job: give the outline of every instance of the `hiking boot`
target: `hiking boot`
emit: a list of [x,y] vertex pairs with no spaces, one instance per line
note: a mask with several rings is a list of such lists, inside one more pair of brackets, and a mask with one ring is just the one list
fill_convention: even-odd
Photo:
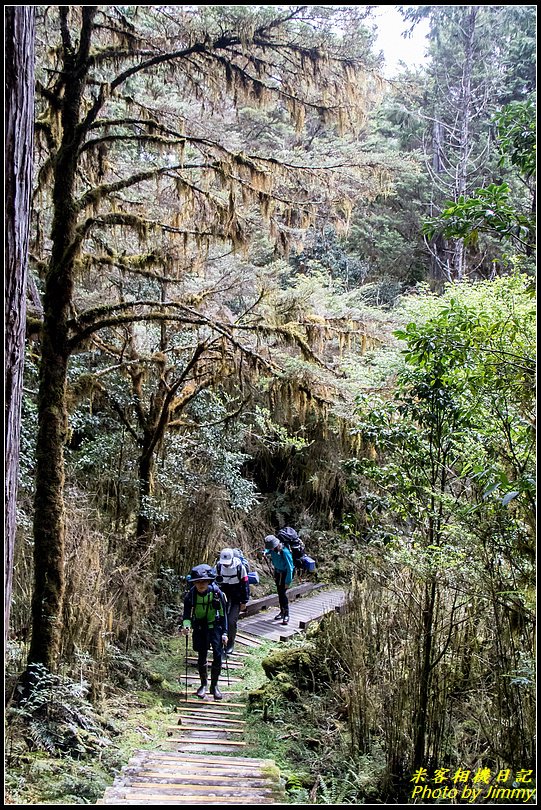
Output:
[[210,691],[210,692],[214,697],[215,700],[221,700],[223,696],[217,685],[211,686]]
[[282,614],[281,612],[275,616],[274,618],[275,622],[277,620],[281,620],[282,618]]
[[197,689],[196,694],[199,698],[204,698],[206,694],[207,689],[207,685],[208,684],[204,683]]
[[289,622],[289,616],[287,615],[285,615],[282,620],[282,625],[287,625]]

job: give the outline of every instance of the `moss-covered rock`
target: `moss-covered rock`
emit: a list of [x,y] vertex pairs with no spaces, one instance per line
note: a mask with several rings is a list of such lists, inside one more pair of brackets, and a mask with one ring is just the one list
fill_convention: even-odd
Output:
[[273,653],[267,657],[262,661],[262,668],[269,679],[275,679],[280,675],[285,676],[299,689],[309,688],[313,685],[314,677],[314,671],[317,669],[314,651],[306,647],[287,650],[280,650]]
[[267,678],[274,678],[279,672],[306,676],[312,669],[314,665],[314,651],[306,647],[298,647],[292,650],[278,650],[264,658],[261,664]]
[[300,697],[300,691],[288,676],[284,673],[278,673],[274,679],[259,688],[248,693],[248,702],[251,707],[256,708],[263,708],[284,698],[290,701],[297,701]]

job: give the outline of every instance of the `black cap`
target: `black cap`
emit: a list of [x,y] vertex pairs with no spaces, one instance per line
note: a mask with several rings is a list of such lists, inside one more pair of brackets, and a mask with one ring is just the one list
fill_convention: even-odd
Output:
[[215,569],[210,566],[206,564],[201,564],[194,567],[191,571],[189,577],[190,582],[203,581],[213,581],[216,577],[216,573]]

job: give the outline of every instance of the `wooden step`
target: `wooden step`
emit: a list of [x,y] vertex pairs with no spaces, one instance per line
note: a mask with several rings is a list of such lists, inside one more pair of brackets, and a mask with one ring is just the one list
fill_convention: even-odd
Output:
[[[226,758],[235,760],[234,765],[230,763],[226,769],[221,765],[214,765],[202,762],[183,767],[175,763],[156,764],[148,767],[141,765],[123,768],[123,775],[128,774],[131,779],[148,775],[165,779],[185,778],[192,779],[195,772],[203,779],[214,779],[221,778],[230,779],[245,778],[250,780],[267,777],[260,769],[242,765],[237,762],[238,756]],[[216,756],[216,752],[212,752],[212,756]]]
[[[264,614],[243,617],[235,643],[249,649],[246,653],[235,653],[238,663],[229,658],[222,668],[220,684],[225,699],[217,702],[210,693],[203,700],[194,696],[191,691],[199,681],[198,675],[189,671],[179,678],[179,685],[189,685],[191,695],[180,699],[176,708],[176,725],[165,726],[168,736],[158,751],[140,751],[135,754],[97,804],[170,805],[246,805],[281,804],[286,798],[282,780],[274,762],[243,756],[243,751],[248,749],[246,741],[238,737],[245,734],[246,722],[243,718],[247,704],[234,699],[242,691],[241,660],[267,641],[287,640],[330,611],[340,610],[345,598],[344,592],[337,589],[322,592],[296,602],[290,588],[290,623],[286,626]],[[323,587],[304,582],[297,595]],[[189,656],[188,665],[196,663],[194,656]],[[231,688],[223,690],[226,680]]]
[[243,741],[216,739],[189,737],[184,738],[180,737],[179,738],[172,737],[167,739],[167,742],[173,743],[205,745],[215,745],[237,747],[246,747],[247,742]]
[[[213,704],[207,704],[203,711],[200,712],[198,707],[189,705],[190,706],[181,706],[176,708],[176,710],[179,714],[183,714],[207,716],[219,715],[230,716],[244,716],[245,712],[235,709],[218,708],[216,703],[214,700]],[[220,705],[224,706],[223,701]]]
[[173,727],[186,727],[187,724],[194,723],[206,724],[211,723],[221,723],[225,725],[233,725],[236,727],[246,726],[246,721],[233,718],[229,718],[221,716],[212,715],[204,717],[199,717],[192,715],[188,716],[180,716],[177,722],[177,726],[170,726]]
[[[143,806],[146,805],[187,805],[191,806],[201,804],[224,805],[223,797],[215,796],[205,796],[182,794],[182,796],[171,798],[165,798],[159,795],[152,796],[129,798],[121,797],[114,794],[110,801],[106,799],[96,802],[96,804],[131,805]],[[252,806],[256,804],[274,804],[279,803],[269,796],[237,796],[232,804],[248,805]]]
[[[213,695],[207,695],[206,697],[195,700],[192,698],[188,698],[187,700],[183,700],[180,705],[190,704],[193,706],[212,706],[216,707],[216,702],[212,696]],[[237,708],[246,708],[246,703],[232,703],[228,700],[219,701],[220,707],[225,706],[234,706]],[[178,711],[178,707],[174,711]]]
[[266,779],[257,779],[248,785],[239,785],[238,780],[235,784],[234,780],[228,785],[225,781],[221,781],[217,776],[203,785],[199,781],[200,777],[198,773],[196,777],[192,774],[191,778],[180,779],[167,782],[156,782],[146,779],[133,779],[131,785],[139,791],[150,790],[156,792],[156,784],[160,784],[160,790],[179,793],[179,786],[186,790],[187,793],[194,792],[201,793],[212,792],[212,787],[222,791],[222,796],[235,796],[241,790],[245,793],[249,792],[256,793],[274,793],[274,786]]
[[[160,782],[160,784],[168,784],[172,785],[185,784],[191,784],[194,780],[194,772],[188,772],[184,775],[175,774],[165,775],[160,771],[143,771],[137,775],[133,775],[130,780],[131,784],[135,785],[141,783],[152,784],[156,784],[155,780],[159,780],[167,779],[167,782]],[[216,785],[224,785],[224,778],[235,781],[240,777],[242,772],[235,768],[233,774],[230,769],[228,775],[222,771],[213,774],[197,772],[197,782],[201,784]],[[259,778],[245,771],[244,776],[249,778],[249,784],[251,788],[269,786],[269,780],[262,776]]]
[[185,724],[173,726],[167,726],[168,736],[172,736],[174,730],[175,732],[192,731],[211,732],[236,733],[241,734],[246,733],[246,729],[238,726],[218,726],[201,723],[192,725]]
[[[187,680],[189,686],[195,685],[199,686],[201,682],[199,675],[193,674],[188,673]],[[244,679],[236,676],[230,676],[228,680],[232,683],[241,683]],[[219,679],[219,683],[226,682],[228,681],[227,674],[222,668],[222,671]],[[179,678],[180,685],[184,685],[186,677],[185,675],[183,678]]]
[[[187,762],[196,763],[201,763],[213,766],[221,766],[226,769],[231,769],[232,761],[230,757],[221,757],[213,754],[207,756],[199,754],[190,754],[180,757],[176,754],[171,752],[162,752],[155,750],[152,751],[144,750],[134,756],[129,762],[174,762],[183,767]],[[270,759],[262,759],[251,757],[235,757],[235,764],[242,764],[243,767],[258,768],[267,771],[277,770],[274,761]]]

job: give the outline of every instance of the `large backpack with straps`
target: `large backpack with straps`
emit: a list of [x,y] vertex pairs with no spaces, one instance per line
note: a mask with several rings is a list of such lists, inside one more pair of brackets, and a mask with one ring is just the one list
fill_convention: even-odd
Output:
[[308,571],[310,572],[315,570],[315,562],[306,552],[305,545],[294,528],[287,526],[279,530],[276,536],[291,552],[295,569],[299,571]]
[[[234,557],[237,557],[245,568],[248,576],[248,581],[249,585],[255,585],[259,584],[259,574],[254,570],[252,568],[248,560],[239,548],[232,549]],[[219,577],[221,573],[221,565],[218,561],[216,565],[216,570]],[[240,567],[237,565],[237,572],[240,581]]]

